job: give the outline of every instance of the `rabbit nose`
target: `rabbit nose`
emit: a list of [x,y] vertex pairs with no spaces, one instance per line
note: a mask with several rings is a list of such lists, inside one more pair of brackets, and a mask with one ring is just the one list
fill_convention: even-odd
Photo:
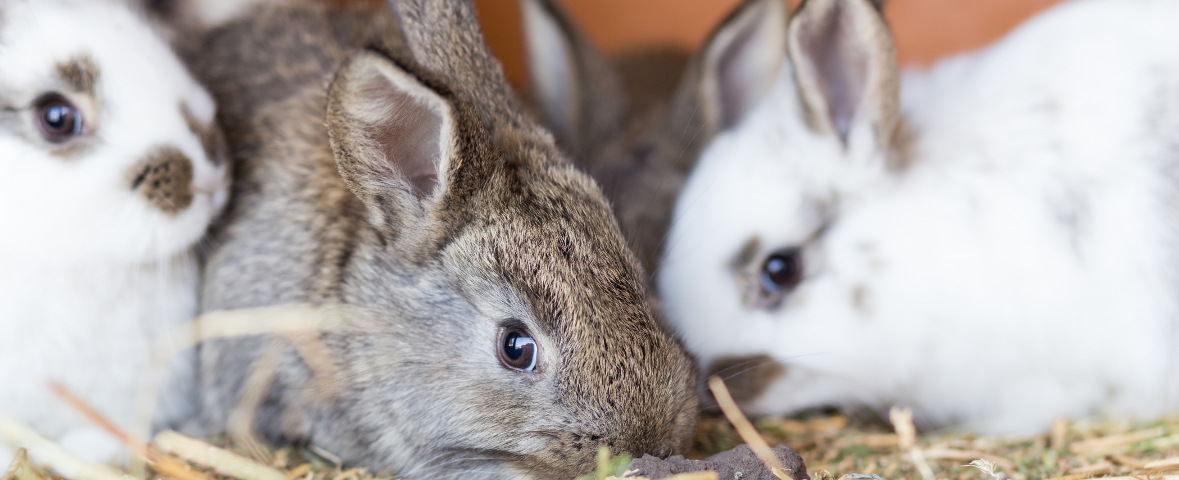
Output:
[[[676,451],[678,446],[668,442],[663,442],[665,443],[643,453],[652,455],[661,458],[666,458],[677,452]],[[636,454],[636,456],[642,456],[637,454]]]
[[137,192],[152,206],[170,215],[175,215],[187,208],[192,202],[194,197],[193,182],[193,166],[191,160],[183,153],[174,147],[159,147],[143,158],[132,170],[130,186],[132,190]]

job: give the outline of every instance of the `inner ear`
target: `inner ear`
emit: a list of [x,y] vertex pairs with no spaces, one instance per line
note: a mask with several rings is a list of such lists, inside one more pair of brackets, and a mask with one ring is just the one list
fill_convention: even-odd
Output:
[[775,80],[785,56],[786,38],[786,4],[780,0],[748,0],[736,10],[711,34],[704,47],[704,95],[715,111],[720,129],[727,129],[737,124],[760,102]]
[[370,99],[366,102],[369,118],[367,133],[387,162],[411,185],[414,194],[420,198],[430,196],[437,190],[440,165],[443,155],[441,134],[447,119],[447,113],[428,99],[413,92],[396,88],[387,78],[374,75],[361,80],[360,90]]
[[893,42],[876,0],[807,0],[793,16],[789,29],[789,52],[800,98],[803,102],[808,123],[819,132],[835,134],[846,147],[853,131],[866,127],[879,143],[888,138],[898,117],[897,66]]
[[437,195],[444,187],[444,175],[449,158],[454,149],[454,124],[449,103],[440,94],[391,60],[373,52],[363,52],[344,65],[331,90],[329,124],[333,142],[352,155],[337,156],[342,173],[357,187],[369,193],[379,193],[390,186],[397,187],[420,200]]
[[801,24],[798,32],[803,55],[802,60],[808,62],[811,69],[819,78],[818,86],[827,104],[827,114],[841,138],[845,141],[853,118],[863,98],[868,71],[868,59],[866,53],[855,40],[856,32],[849,16],[844,14],[842,4],[837,3],[832,6],[833,12],[814,21]]

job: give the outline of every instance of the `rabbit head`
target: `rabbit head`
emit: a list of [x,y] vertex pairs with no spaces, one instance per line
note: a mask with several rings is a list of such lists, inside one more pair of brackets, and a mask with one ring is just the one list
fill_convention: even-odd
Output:
[[808,0],[792,15],[788,28],[788,60],[773,91],[740,127],[722,133],[705,149],[677,204],[657,282],[669,319],[708,372],[732,377],[736,395],[755,413],[780,412],[822,405],[858,395],[862,377],[878,374],[868,354],[840,353],[842,360],[808,352],[857,343],[847,335],[879,335],[861,322],[871,292],[864,292],[865,269],[872,269],[870,245],[859,256],[843,260],[844,249],[862,246],[833,244],[853,237],[838,231],[840,216],[863,205],[857,200],[891,175],[891,144],[898,122],[897,68],[893,44],[878,5],[868,0]]
[[101,258],[121,262],[150,262],[171,257],[194,245],[227,200],[228,171],[222,137],[213,120],[215,105],[163,41],[159,40],[147,25],[125,8],[100,2],[75,2],[7,0],[0,2],[0,61],[7,67],[0,77],[0,150],[7,173],[0,182],[8,208],[0,209],[0,220],[11,233],[0,240],[0,250],[50,261],[85,263]]
[[573,156],[575,162],[602,184],[603,191],[611,201],[624,235],[647,271],[654,272],[676,198],[702,147],[718,132],[738,123],[772,85],[785,55],[786,4],[781,0],[746,0],[717,27],[694,56],[669,48],[632,51],[607,59],[553,1],[525,0],[522,6],[531,85],[542,121],[554,131],[560,145]]

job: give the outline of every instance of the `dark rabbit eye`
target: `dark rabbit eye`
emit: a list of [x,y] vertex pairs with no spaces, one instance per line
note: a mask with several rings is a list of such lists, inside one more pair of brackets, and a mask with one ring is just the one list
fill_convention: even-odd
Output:
[[538,354],[538,345],[526,329],[514,326],[501,328],[498,344],[498,355],[501,362],[509,369],[530,372],[536,370]]
[[45,139],[54,143],[62,143],[82,133],[82,115],[66,98],[58,94],[45,95],[35,103],[36,119],[40,132]]
[[789,248],[772,253],[763,264],[760,276],[762,289],[767,293],[773,294],[778,293],[785,293],[793,289],[801,282],[803,275],[803,264],[800,250],[796,248]]

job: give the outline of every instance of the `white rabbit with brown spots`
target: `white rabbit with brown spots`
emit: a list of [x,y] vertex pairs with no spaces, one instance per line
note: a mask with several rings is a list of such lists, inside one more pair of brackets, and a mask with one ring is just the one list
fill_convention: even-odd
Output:
[[[214,102],[143,18],[117,3],[4,0],[0,4],[0,129],[0,223],[5,227],[0,239],[0,411],[88,459],[108,460],[120,451],[117,443],[51,393],[47,382],[58,381],[120,426],[126,427],[134,420],[135,395],[155,342],[167,331],[191,319],[196,310],[199,272],[195,247],[228,198],[229,171],[221,134],[213,124]],[[159,422],[177,420],[190,409],[195,363],[192,355],[177,362],[174,376]],[[6,465],[10,451],[0,443],[0,465]]]
[[763,107],[708,147],[680,196],[658,280],[669,318],[708,370],[757,379],[743,403],[753,413],[787,413],[824,405],[914,406],[926,425],[957,425],[986,433],[1044,430],[1056,416],[1129,415],[1152,417],[1179,409],[1179,248],[1176,244],[1179,184],[1179,3],[1171,0],[1081,0],[1062,4],[1031,20],[992,47],[902,78],[897,69],[892,40],[877,5],[865,0],[806,0],[788,28],[788,64]]

